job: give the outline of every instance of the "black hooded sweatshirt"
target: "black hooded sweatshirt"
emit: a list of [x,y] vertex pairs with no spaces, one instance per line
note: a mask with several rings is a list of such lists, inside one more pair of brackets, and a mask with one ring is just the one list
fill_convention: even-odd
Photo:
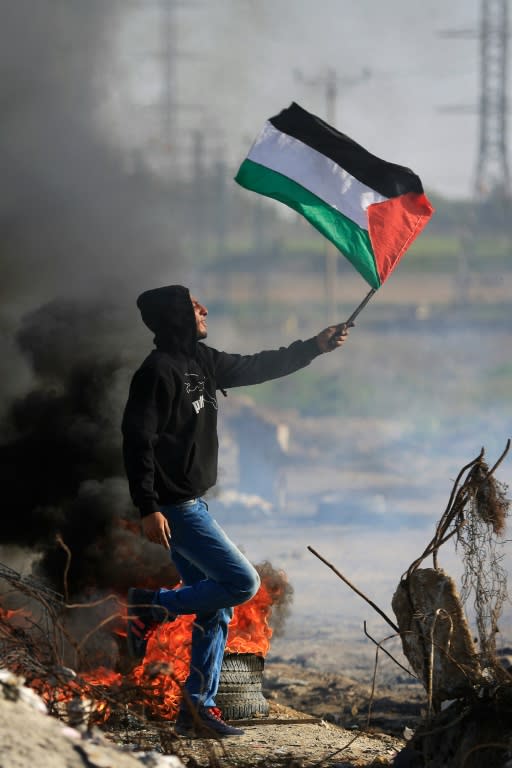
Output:
[[200,496],[215,484],[217,477],[218,452],[216,391],[244,385],[251,385],[284,376],[306,366],[320,353],[315,338],[294,342],[290,346],[250,355],[227,354],[197,341],[195,313],[188,289],[182,286],[174,285],[143,292],[137,301],[144,322],[155,334],[155,348],[133,375],[122,424],[124,461],[133,502],[143,517],[159,509],[161,505],[176,503]]

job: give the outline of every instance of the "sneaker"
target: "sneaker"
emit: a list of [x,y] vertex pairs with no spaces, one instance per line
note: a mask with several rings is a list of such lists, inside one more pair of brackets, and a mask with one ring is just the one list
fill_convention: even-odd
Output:
[[201,705],[197,711],[191,711],[187,709],[180,710],[175,725],[175,733],[181,736],[192,738],[220,738],[230,736],[239,736],[244,734],[243,730],[227,724],[222,718],[222,713],[220,709],[216,707],[202,707]]
[[155,619],[155,614],[153,603],[155,592],[151,590],[134,588],[128,589],[128,608],[127,641],[129,655],[133,658],[140,660],[144,658],[150,637],[165,618],[164,609],[162,609],[162,619],[159,621]]

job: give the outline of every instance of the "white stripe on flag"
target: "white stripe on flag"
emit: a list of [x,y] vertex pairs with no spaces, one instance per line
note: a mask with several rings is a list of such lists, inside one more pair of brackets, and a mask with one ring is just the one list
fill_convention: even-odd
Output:
[[248,158],[254,162],[271,169],[294,181],[314,194],[330,206],[339,211],[364,229],[368,229],[366,210],[369,205],[382,202],[389,199],[359,181],[329,158],[300,141],[276,129],[268,120],[248,153]]

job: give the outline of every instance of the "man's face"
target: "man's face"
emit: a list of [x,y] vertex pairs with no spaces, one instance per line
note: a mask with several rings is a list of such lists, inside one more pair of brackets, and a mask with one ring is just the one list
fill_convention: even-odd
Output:
[[191,296],[192,303],[196,320],[197,338],[199,340],[207,338],[207,325],[206,318],[208,314],[207,308],[199,302],[196,298]]

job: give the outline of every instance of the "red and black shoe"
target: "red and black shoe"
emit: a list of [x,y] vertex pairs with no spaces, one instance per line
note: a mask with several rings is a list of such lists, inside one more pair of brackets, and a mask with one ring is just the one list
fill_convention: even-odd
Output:
[[128,652],[132,658],[142,660],[145,655],[148,641],[153,633],[162,622],[169,618],[168,613],[162,606],[154,605],[155,591],[135,588],[129,588],[128,593],[128,606],[127,639]]
[[217,707],[208,707],[200,706],[197,710],[188,708],[182,708],[178,715],[175,726],[175,731],[178,735],[190,738],[221,738],[229,736],[240,736],[244,734],[243,730],[230,725],[222,719],[222,711]]

